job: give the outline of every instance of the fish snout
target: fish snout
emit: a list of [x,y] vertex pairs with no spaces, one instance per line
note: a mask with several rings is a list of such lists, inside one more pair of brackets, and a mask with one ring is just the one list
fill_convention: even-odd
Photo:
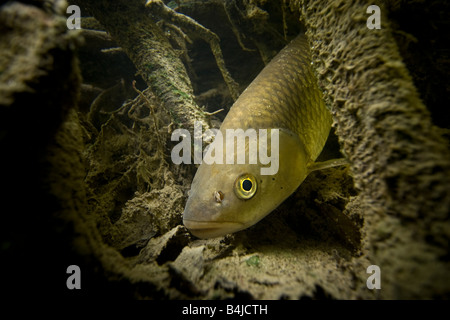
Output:
[[223,210],[227,205],[227,200],[223,191],[216,191],[208,197],[204,196],[202,199],[202,194],[197,193],[193,194],[188,198],[183,215],[183,224],[196,237],[203,239],[218,237],[244,229],[244,225],[242,223],[233,221],[227,221],[226,215]]

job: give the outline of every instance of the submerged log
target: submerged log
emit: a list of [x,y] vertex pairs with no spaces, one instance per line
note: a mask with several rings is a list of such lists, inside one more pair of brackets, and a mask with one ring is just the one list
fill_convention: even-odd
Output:
[[135,0],[120,0],[112,2],[105,0],[96,1],[74,0],[73,3],[79,5],[96,18],[113,38],[124,50],[136,67],[144,80],[169,111],[175,124],[192,130],[195,121],[201,121],[205,128],[209,127],[206,117],[194,101],[193,89],[185,67],[165,36],[154,20],[149,16],[149,12],[145,7],[145,1]]
[[313,65],[334,117],[336,130],[343,151],[350,160],[358,195],[348,206],[351,212],[360,214],[364,220],[364,252],[370,262],[381,267],[383,278],[382,298],[431,298],[436,295],[449,293],[450,281],[446,274],[450,267],[448,260],[450,231],[449,224],[450,202],[450,154],[447,141],[442,137],[441,132],[433,123],[429,112],[420,97],[399,52],[388,17],[388,7],[381,6],[381,29],[368,29],[366,22],[370,15],[366,13],[368,5],[363,1],[291,1],[292,6],[300,9],[302,20],[306,26],[313,57]]

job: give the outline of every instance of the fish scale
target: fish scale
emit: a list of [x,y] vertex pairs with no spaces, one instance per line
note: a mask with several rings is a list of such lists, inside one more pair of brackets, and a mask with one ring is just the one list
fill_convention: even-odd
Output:
[[220,129],[243,128],[241,129],[252,128],[256,129],[263,128],[285,128],[297,134],[307,150],[309,157],[314,161],[320,153],[327,138],[332,121],[330,113],[326,108],[322,98],[322,94],[318,86],[310,65],[311,60],[308,43],[304,35],[300,35],[287,46],[270,62],[241,95],[230,110]]

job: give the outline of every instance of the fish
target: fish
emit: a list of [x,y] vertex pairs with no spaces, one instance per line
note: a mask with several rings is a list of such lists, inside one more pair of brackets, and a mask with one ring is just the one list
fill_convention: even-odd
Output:
[[[311,171],[319,167],[315,161],[323,149],[331,128],[332,116],[326,106],[311,65],[312,61],[309,44],[305,35],[301,34],[295,38],[273,58],[242,93],[232,106],[218,130],[224,137],[228,129],[256,130],[265,129],[272,131],[277,128],[278,136],[278,169],[276,173],[263,175],[261,171],[262,163],[201,163],[193,179],[183,214],[183,225],[195,236],[202,239],[218,237],[245,229],[257,223],[276,208],[297,189]],[[248,157],[250,141],[246,138],[245,149]],[[266,145],[275,143],[271,134]]]

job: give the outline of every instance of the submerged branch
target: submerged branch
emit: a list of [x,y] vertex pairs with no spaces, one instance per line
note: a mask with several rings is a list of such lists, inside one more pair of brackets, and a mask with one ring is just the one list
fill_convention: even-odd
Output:
[[118,44],[126,53],[138,70],[143,79],[169,111],[174,122],[178,127],[183,126],[193,130],[194,121],[201,121],[205,129],[209,127],[206,117],[194,100],[193,89],[185,68],[183,64],[158,26],[143,9],[144,2],[139,0],[118,0],[113,2],[105,0],[92,1],[84,0],[73,0],[72,2],[79,5],[93,15],[111,35]]
[[168,7],[160,0],[147,0],[146,6],[156,15],[178,26],[195,33],[204,40],[209,43],[213,54],[220,71],[234,101],[238,99],[239,94],[237,82],[235,82],[226,68],[221,48],[219,43],[220,39],[217,35],[188,16],[178,13]]

